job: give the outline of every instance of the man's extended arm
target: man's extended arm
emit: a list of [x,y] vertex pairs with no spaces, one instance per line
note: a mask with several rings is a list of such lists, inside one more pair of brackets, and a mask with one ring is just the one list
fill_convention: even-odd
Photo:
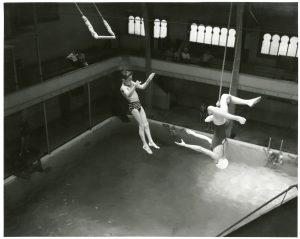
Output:
[[217,162],[219,158],[217,154],[212,151],[205,148],[197,145],[193,145],[187,144],[181,139],[181,140],[180,144],[179,142],[175,142],[176,144],[184,147],[189,148],[198,152],[203,153],[207,155],[212,158],[215,162]]
[[201,134],[199,134],[193,131],[193,130],[188,129],[184,130],[186,131],[186,133],[194,136],[201,139],[205,140],[209,143],[211,144],[212,143],[212,139],[205,135]]
[[148,85],[154,77],[155,75],[155,73],[151,73],[147,79],[143,84],[139,84],[138,82],[137,87],[139,89],[140,89],[144,90]]

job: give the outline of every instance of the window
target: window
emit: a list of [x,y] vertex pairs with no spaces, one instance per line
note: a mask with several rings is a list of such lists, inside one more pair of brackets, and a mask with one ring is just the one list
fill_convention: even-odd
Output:
[[265,33],[267,34],[264,34],[263,39],[261,50],[261,54],[286,56],[293,57],[298,57],[297,51],[298,47],[298,38],[294,36],[290,38],[288,36],[284,35],[280,37],[278,34],[274,34],[272,37],[269,33]]
[[235,42],[235,37],[236,33],[235,29],[230,29],[224,28],[220,29],[219,27],[205,26],[201,24],[198,27],[196,23],[192,23],[191,26],[190,32],[190,36],[189,40],[192,42],[221,46],[225,46],[227,40],[227,47],[231,47],[234,48]]
[[190,35],[189,41],[192,42],[197,42],[197,26],[194,22],[191,26]]
[[154,38],[165,38],[167,35],[167,22],[166,20],[162,20],[160,21],[159,19],[155,19],[154,22]]
[[139,16],[133,17],[134,16],[129,16],[128,21],[128,33],[134,35],[145,36],[144,22],[143,18],[137,17]]
[[220,28],[218,27],[214,27],[213,29],[212,44],[213,45],[219,45],[220,32]]
[[299,56],[295,54],[299,53],[297,51],[297,47],[298,41],[297,37],[292,37],[290,40],[290,42],[287,53],[287,56],[295,57],[296,55],[297,57]]

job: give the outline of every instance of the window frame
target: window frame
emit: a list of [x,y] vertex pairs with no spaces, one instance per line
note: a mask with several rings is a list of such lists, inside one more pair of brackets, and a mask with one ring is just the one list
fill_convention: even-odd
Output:
[[[145,22],[142,15],[137,14],[133,13],[131,14],[130,13],[127,17],[127,35],[133,37],[133,36],[138,37],[145,37],[145,35],[139,34],[140,35],[133,33],[134,34],[129,33],[129,17],[132,16],[134,19],[134,33],[135,31],[135,21],[136,17],[139,17],[140,19],[140,23],[142,18],[144,22]],[[144,29],[145,31],[145,27],[144,25]],[[142,31],[139,32],[142,33]]]
[[[265,34],[270,34],[272,40],[272,37],[276,34],[280,36],[280,41],[281,39],[281,37],[285,35],[289,37],[289,42],[291,38],[295,36],[296,38],[298,34],[293,34],[293,35],[282,32],[273,32],[272,34],[266,31],[260,31],[259,41],[259,45],[257,48],[257,52],[256,57],[267,59],[273,59],[275,60],[279,58],[277,57],[284,57],[295,58],[299,58],[296,56],[278,55],[264,54],[261,53],[261,50],[263,42],[263,38]],[[297,52],[299,49],[299,43],[298,45]],[[298,38],[298,43],[299,41],[299,36]],[[280,48],[280,43],[279,46]],[[279,47],[278,50],[279,52]],[[288,52],[288,49],[287,50]]]
[[[227,49],[235,49],[236,44],[236,40],[237,30],[233,27],[229,27],[229,29],[227,29],[227,26],[217,25],[218,24],[204,23],[198,23],[198,21],[196,21],[192,20],[194,21],[189,21],[187,29],[187,38],[189,43],[198,44],[209,46],[221,47],[225,47],[225,45],[220,45],[220,41],[221,33],[222,28],[226,28],[227,30],[227,40],[229,36],[229,31],[230,29],[234,29],[235,31],[235,38],[234,45],[235,46],[231,47],[227,45]],[[204,43],[206,42],[200,43],[202,42],[194,42],[190,41],[190,33],[192,24],[196,24],[197,25],[197,29],[200,25],[203,25],[205,28],[205,30],[207,26],[210,26],[212,29],[211,39],[211,43],[210,44]],[[217,27],[220,29],[219,34],[219,44],[217,45],[212,44],[213,30],[216,26]],[[204,41],[205,39],[205,33],[204,35]],[[198,37],[198,34],[197,35]]]

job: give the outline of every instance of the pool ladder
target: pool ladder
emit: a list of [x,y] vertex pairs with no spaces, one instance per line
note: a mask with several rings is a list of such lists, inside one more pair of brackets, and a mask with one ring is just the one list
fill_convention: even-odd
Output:
[[285,190],[274,197],[256,209],[241,219],[239,220],[231,226],[226,229],[217,235],[217,237],[222,237],[226,235],[232,229],[237,225],[252,215],[256,212],[258,211],[265,206],[279,197],[284,194],[285,194],[279,206],[279,208],[282,204],[286,196],[288,191],[289,191],[293,188],[297,188],[298,190],[298,184],[293,184],[295,185],[292,185]]

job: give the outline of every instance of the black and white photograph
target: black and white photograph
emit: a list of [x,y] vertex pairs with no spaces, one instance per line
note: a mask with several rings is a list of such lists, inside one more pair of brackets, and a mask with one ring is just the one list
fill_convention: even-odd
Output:
[[50,1],[4,1],[0,1],[2,12],[3,68],[2,169],[4,181],[3,196],[3,237],[248,237],[298,237],[298,1],[277,2],[183,1],[96,1],[92,2]]

